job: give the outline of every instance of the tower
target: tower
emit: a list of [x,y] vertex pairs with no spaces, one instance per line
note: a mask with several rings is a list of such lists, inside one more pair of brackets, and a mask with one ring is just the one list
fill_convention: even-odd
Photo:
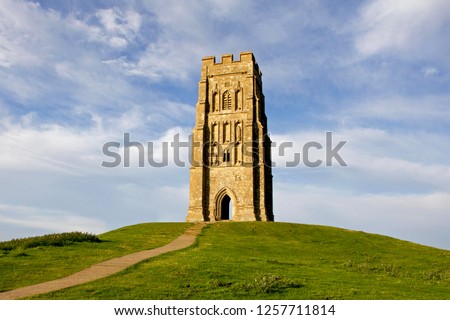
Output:
[[201,221],[231,220],[238,221],[273,221],[271,157],[270,149],[271,142],[267,132],[267,118],[265,114],[264,97],[262,90],[262,76],[252,52],[240,52],[240,60],[234,61],[231,54],[222,55],[222,62],[216,63],[215,57],[206,57],[202,59],[201,78],[199,84],[198,101],[196,105],[196,122],[193,129],[190,177],[190,196],[188,213],[186,221],[190,222]]

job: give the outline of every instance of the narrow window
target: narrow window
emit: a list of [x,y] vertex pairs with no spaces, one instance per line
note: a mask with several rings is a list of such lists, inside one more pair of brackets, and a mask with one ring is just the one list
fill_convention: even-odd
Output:
[[231,95],[229,91],[226,91],[223,96],[223,104],[222,109],[225,110],[231,110],[232,103],[231,99]]
[[223,158],[223,162],[226,163],[230,161],[230,151],[227,149],[224,150]]

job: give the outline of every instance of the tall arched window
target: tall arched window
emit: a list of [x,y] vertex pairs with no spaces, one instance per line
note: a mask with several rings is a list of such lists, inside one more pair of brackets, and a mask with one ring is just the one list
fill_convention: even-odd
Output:
[[223,99],[222,110],[231,110],[232,102],[231,95],[229,91],[225,91],[223,95]]

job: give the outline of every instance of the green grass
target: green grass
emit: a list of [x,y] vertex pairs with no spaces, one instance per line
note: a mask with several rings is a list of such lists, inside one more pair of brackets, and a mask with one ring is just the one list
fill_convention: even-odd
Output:
[[196,245],[180,251],[169,253],[141,263],[115,275],[86,284],[35,297],[41,299],[448,299],[450,295],[450,251],[428,247],[383,236],[328,227],[282,223],[232,223],[209,224],[199,237]]
[[17,250],[22,250],[30,248],[40,247],[45,246],[64,246],[80,242],[102,242],[96,235],[80,232],[67,232],[63,233],[48,234],[43,236],[39,236],[19,239],[15,239],[8,241],[0,242],[0,250],[8,251]]
[[[125,227],[99,235],[100,242],[77,242],[77,233],[54,235],[21,239],[0,243],[0,291],[5,291],[29,285],[60,278],[81,270],[101,261],[142,250],[155,248],[163,245],[174,239],[183,232],[191,224],[181,223],[148,223]],[[88,235],[91,240],[95,240],[95,238]]]

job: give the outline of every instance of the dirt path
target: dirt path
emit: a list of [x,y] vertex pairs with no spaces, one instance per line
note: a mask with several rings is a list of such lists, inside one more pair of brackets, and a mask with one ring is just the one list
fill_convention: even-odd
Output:
[[161,247],[149,250],[146,250],[108,260],[101,262],[81,271],[63,278],[4,292],[0,292],[0,300],[7,300],[18,299],[38,294],[41,294],[85,283],[108,276],[123,270],[130,266],[147,259],[167,252],[174,251],[189,247],[194,243],[197,236],[206,224],[204,223],[198,223],[188,229],[181,235],[171,242]]

